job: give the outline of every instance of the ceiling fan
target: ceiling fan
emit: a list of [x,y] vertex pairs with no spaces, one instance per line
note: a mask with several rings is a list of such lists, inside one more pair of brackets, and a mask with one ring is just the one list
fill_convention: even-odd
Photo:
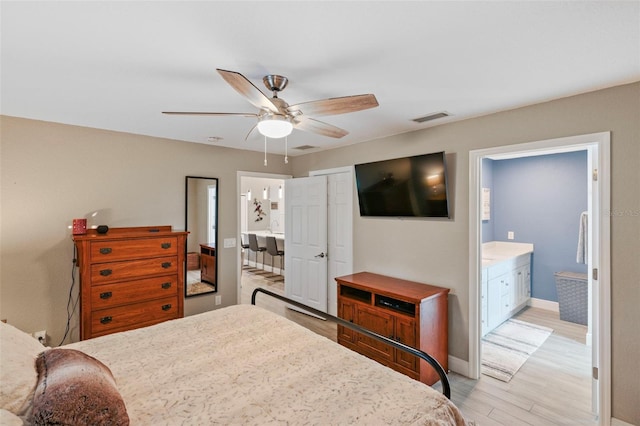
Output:
[[287,86],[288,81],[287,77],[276,75],[267,75],[263,78],[263,82],[273,95],[272,99],[268,97],[239,72],[217,69],[218,73],[239,93],[260,110],[256,113],[193,112],[184,112],[166,111],[162,114],[181,115],[241,116],[258,118],[258,122],[245,137],[245,141],[256,128],[263,135],[270,138],[282,138],[290,134],[293,128],[335,138],[341,138],[348,134],[348,131],[310,117],[343,114],[373,108],[379,105],[373,94],[367,94],[325,99],[289,105],[277,95]]

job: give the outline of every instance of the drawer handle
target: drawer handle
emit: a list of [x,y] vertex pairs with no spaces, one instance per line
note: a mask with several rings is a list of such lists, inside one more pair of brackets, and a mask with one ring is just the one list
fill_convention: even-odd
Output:
[[171,283],[169,282],[164,282],[166,283],[162,283],[161,286],[164,289],[169,289],[171,287]]
[[111,322],[112,321],[112,317],[110,316],[105,316],[100,319],[100,323],[103,324],[107,324]]
[[163,267],[161,268],[167,269],[171,267],[172,265],[172,263],[170,262],[163,262],[161,266]]
[[108,248],[109,247],[105,248],[100,248],[99,252],[104,255],[109,254],[112,252],[112,248]]
[[110,275],[112,274],[112,270],[110,269],[106,269],[104,270],[100,270],[100,275],[105,277]]
[[112,297],[112,292],[108,291],[110,292],[104,292],[100,294],[100,298],[103,299],[108,299]]
[[171,309],[172,305],[170,304],[164,304],[166,305],[162,305],[162,309],[163,311],[167,311]]
[[168,243],[166,242],[161,244],[162,249],[167,249],[171,247],[171,243]]

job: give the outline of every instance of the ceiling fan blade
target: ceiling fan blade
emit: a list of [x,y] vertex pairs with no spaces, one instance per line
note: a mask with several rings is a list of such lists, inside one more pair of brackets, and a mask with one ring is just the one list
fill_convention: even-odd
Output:
[[248,139],[254,132],[257,128],[257,123],[256,123],[247,134],[245,138],[245,141],[249,140]]
[[302,111],[305,115],[312,116],[334,115],[354,112],[376,107],[379,105],[376,98],[373,94],[366,94],[362,95],[358,95],[327,99],[307,102],[289,106],[287,109],[288,112],[293,113],[297,111]]
[[259,114],[255,113],[231,113],[209,112],[185,112],[167,111],[163,111],[162,114],[175,115],[201,115],[224,116],[234,116],[255,117],[259,117]]
[[233,87],[238,92],[246,98],[255,106],[261,109],[265,109],[275,113],[280,113],[279,109],[271,100],[245,77],[241,74],[233,71],[218,69],[217,70],[227,83]]
[[301,130],[310,132],[318,134],[325,136],[336,138],[341,138],[347,135],[349,132],[345,130],[332,125],[309,118],[303,116],[299,116],[294,118],[294,128]]

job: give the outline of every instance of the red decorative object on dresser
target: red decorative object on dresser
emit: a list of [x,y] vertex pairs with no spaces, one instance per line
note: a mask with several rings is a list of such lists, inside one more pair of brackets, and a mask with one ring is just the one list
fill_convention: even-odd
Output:
[[173,232],[170,226],[110,228],[106,234],[100,234],[95,230],[88,230],[86,235],[72,235],[77,249],[77,264],[80,270],[80,336],[81,340],[112,333],[147,326],[184,316],[185,243],[188,232]]
[[[357,324],[374,332],[430,354],[448,371],[448,305],[447,300],[449,289],[365,272],[335,278],[337,282],[338,306],[338,317]],[[339,325],[337,339],[340,344],[424,383],[431,385],[439,380],[437,373],[426,362],[383,343]]]

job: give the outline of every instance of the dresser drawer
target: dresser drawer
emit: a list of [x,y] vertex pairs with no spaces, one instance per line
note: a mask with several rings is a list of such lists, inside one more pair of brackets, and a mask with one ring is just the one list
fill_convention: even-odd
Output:
[[92,285],[117,281],[127,280],[154,275],[163,275],[177,274],[178,266],[178,256],[164,257],[149,259],[116,262],[96,264],[91,265],[91,279]]
[[163,256],[177,255],[177,249],[178,245],[176,237],[168,237],[148,238],[135,240],[101,241],[90,242],[90,253],[91,263],[112,261]]
[[91,315],[92,338],[93,337],[121,330],[131,329],[150,325],[179,317],[178,312],[178,297],[172,297],[111,308],[93,311]]
[[129,303],[135,303],[152,299],[158,299],[173,296],[177,296],[177,275],[120,282],[112,284],[107,284],[91,287],[91,304],[94,310],[102,309]]

